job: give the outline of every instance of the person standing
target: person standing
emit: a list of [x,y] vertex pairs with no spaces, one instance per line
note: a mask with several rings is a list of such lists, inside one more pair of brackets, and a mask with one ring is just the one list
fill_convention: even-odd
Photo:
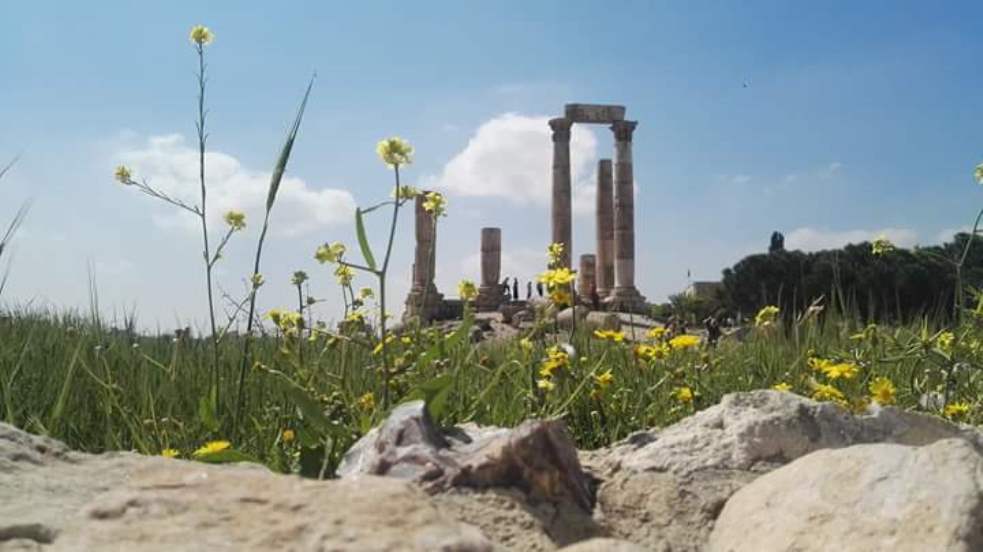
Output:
[[526,300],[529,301],[532,297],[532,283],[531,281],[527,281],[526,296]]
[[512,285],[512,297],[513,301],[519,301],[519,294],[518,277],[514,277]]

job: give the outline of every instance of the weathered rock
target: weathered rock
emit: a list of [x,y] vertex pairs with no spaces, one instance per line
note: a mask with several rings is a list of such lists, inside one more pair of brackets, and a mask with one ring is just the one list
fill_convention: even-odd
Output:
[[594,538],[588,540],[579,542],[570,546],[562,548],[562,552],[645,552],[646,549],[628,541],[610,538]]
[[959,437],[980,447],[981,440],[979,432],[930,417],[891,408],[879,408],[864,416],[854,416],[829,403],[818,403],[793,394],[774,391],[757,391],[726,395],[720,403],[664,429],[640,432],[606,450],[586,455],[588,466],[604,481],[598,492],[598,505],[603,514],[603,523],[616,536],[629,539],[652,550],[702,550],[707,540],[715,519],[731,495],[761,474],[817,450],[878,442],[924,445],[943,439]]
[[949,439],[920,448],[889,444],[860,445],[838,450],[825,450],[813,453],[761,477],[739,491],[728,501],[717,521],[709,542],[710,552],[764,552],[794,550],[803,552],[835,550],[844,552],[878,550],[916,551],[938,550],[966,552],[983,550],[983,458],[973,446],[961,439]]
[[381,475],[413,480],[433,494],[456,487],[475,488],[518,488],[531,499],[552,502],[568,501],[588,512],[593,509],[594,499],[587,477],[581,469],[576,449],[562,421],[527,420],[515,429],[479,428],[458,429],[446,437],[433,423],[422,400],[399,405],[380,427],[372,430],[347,452],[337,472],[343,478],[362,474]]
[[125,453],[94,455],[69,452],[61,443],[29,435],[0,423],[0,550],[98,551],[109,550],[189,551],[308,550],[402,550],[488,551],[494,548],[478,529],[443,512],[422,492],[407,482],[368,476],[347,481],[317,481],[273,474],[258,465],[219,466]]
[[590,330],[609,330],[618,331],[622,328],[620,319],[616,313],[597,311],[593,311],[588,313],[584,319],[584,327]]
[[576,312],[578,325],[583,323],[583,321],[587,316],[590,310],[587,306],[577,305],[575,308],[569,307],[562,310],[556,315],[556,322],[560,328],[567,329],[572,328],[574,312]]

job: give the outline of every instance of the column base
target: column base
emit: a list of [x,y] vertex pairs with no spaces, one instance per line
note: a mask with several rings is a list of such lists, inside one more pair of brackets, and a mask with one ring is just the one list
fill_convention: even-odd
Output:
[[628,312],[638,314],[649,314],[649,307],[645,297],[634,287],[615,287],[608,295],[602,299],[602,303],[607,311]]
[[[438,318],[442,310],[444,299],[443,295],[439,293],[435,287],[431,287],[430,291],[424,294],[424,290],[417,288],[412,288],[406,298],[403,320],[407,321],[415,317],[419,317],[422,322],[428,322]],[[426,304],[423,303],[425,299]]]
[[478,291],[478,295],[475,300],[475,308],[477,312],[490,312],[497,311],[500,305],[505,301],[503,292],[501,286],[497,285],[492,287],[481,286]]

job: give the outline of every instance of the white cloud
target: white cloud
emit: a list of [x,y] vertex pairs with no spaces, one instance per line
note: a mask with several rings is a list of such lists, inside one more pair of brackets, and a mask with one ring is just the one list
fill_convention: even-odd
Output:
[[829,180],[839,175],[843,170],[845,166],[842,162],[834,161],[825,166],[801,172],[795,172],[786,174],[783,179],[784,183],[789,184],[802,180]]
[[[117,157],[132,170],[135,178],[144,179],[155,188],[193,205],[200,202],[200,186],[198,178],[198,152],[187,144],[182,134],[150,137],[144,145],[119,152]],[[347,190],[326,188],[314,190],[299,178],[284,176],[278,193],[271,224],[273,231],[284,235],[293,236],[308,233],[329,225],[350,222],[355,206],[354,199]],[[214,225],[220,224],[223,213],[231,209],[244,211],[250,225],[260,225],[264,213],[271,173],[252,170],[243,166],[237,158],[222,152],[208,151],[205,158],[208,195],[209,224]],[[197,222],[190,213],[170,211],[165,214],[154,214],[153,219],[160,227],[197,229]]]
[[957,233],[968,233],[972,232],[972,228],[968,225],[955,228],[946,228],[939,231],[935,238],[935,244],[941,244],[952,241],[954,237]]
[[[427,186],[438,188],[459,196],[492,197],[503,198],[517,204],[531,203],[542,206],[550,205],[552,148],[551,131],[548,124],[549,117],[541,116],[530,117],[511,113],[506,113],[483,123],[471,138],[465,148],[448,162],[439,176],[426,179]],[[590,213],[594,210],[597,139],[591,129],[583,125],[573,125],[570,145],[574,211],[578,214]]]
[[748,175],[743,174],[739,174],[731,177],[729,179],[732,184],[740,185],[748,183],[752,178]]
[[905,228],[886,228],[874,230],[857,229],[838,231],[802,227],[794,230],[786,235],[785,244],[786,248],[790,250],[818,251],[818,250],[838,248],[851,243],[858,243],[872,240],[880,236],[885,236],[896,245],[903,247],[910,247],[916,244],[918,237],[915,231]]

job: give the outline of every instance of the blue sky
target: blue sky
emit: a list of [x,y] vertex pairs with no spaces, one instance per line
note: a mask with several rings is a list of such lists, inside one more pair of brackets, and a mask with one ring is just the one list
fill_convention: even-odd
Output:
[[[0,184],[0,223],[28,198],[35,202],[14,250],[12,274],[4,299],[8,304],[47,304],[59,308],[88,307],[87,265],[95,270],[103,311],[136,310],[145,328],[200,322],[204,313],[198,236],[169,209],[112,182],[112,167],[124,160],[137,174],[180,195],[195,190],[188,173],[193,138],[195,57],[186,36],[193,23],[213,28],[217,41],[208,48],[211,150],[218,205],[245,208],[253,224],[231,244],[218,281],[231,295],[240,295],[259,221],[254,209],[306,80],[314,70],[319,75],[289,170],[292,188],[278,208],[263,270],[269,283],[261,296],[262,308],[292,305],[289,273],[306,269],[325,318],[338,315],[338,296],[329,271],[312,260],[313,249],[322,241],[353,241],[350,208],[386,197],[392,176],[375,158],[375,141],[393,134],[408,138],[418,150],[406,180],[447,191],[451,207],[438,236],[438,284],[450,294],[462,276],[478,280],[479,227],[502,226],[506,273],[530,280],[539,268],[548,238],[549,140],[544,118],[559,115],[565,102],[622,103],[639,126],[635,133],[636,221],[639,288],[653,301],[685,288],[688,268],[695,279],[716,279],[722,268],[766,247],[771,231],[783,230],[791,247],[821,248],[885,233],[903,245],[929,244],[969,222],[983,198],[970,173],[983,158],[980,136],[983,44],[980,3],[850,2],[434,2],[286,3],[175,1],[156,5],[134,2],[36,2],[5,5],[0,42],[0,160],[20,154],[20,162]],[[610,130],[585,126],[573,137],[580,215],[575,219],[574,254],[593,251],[592,178],[597,159],[613,155]],[[413,243],[408,216],[401,226],[391,285],[400,299],[408,286]],[[383,219],[372,232],[381,249]]]

